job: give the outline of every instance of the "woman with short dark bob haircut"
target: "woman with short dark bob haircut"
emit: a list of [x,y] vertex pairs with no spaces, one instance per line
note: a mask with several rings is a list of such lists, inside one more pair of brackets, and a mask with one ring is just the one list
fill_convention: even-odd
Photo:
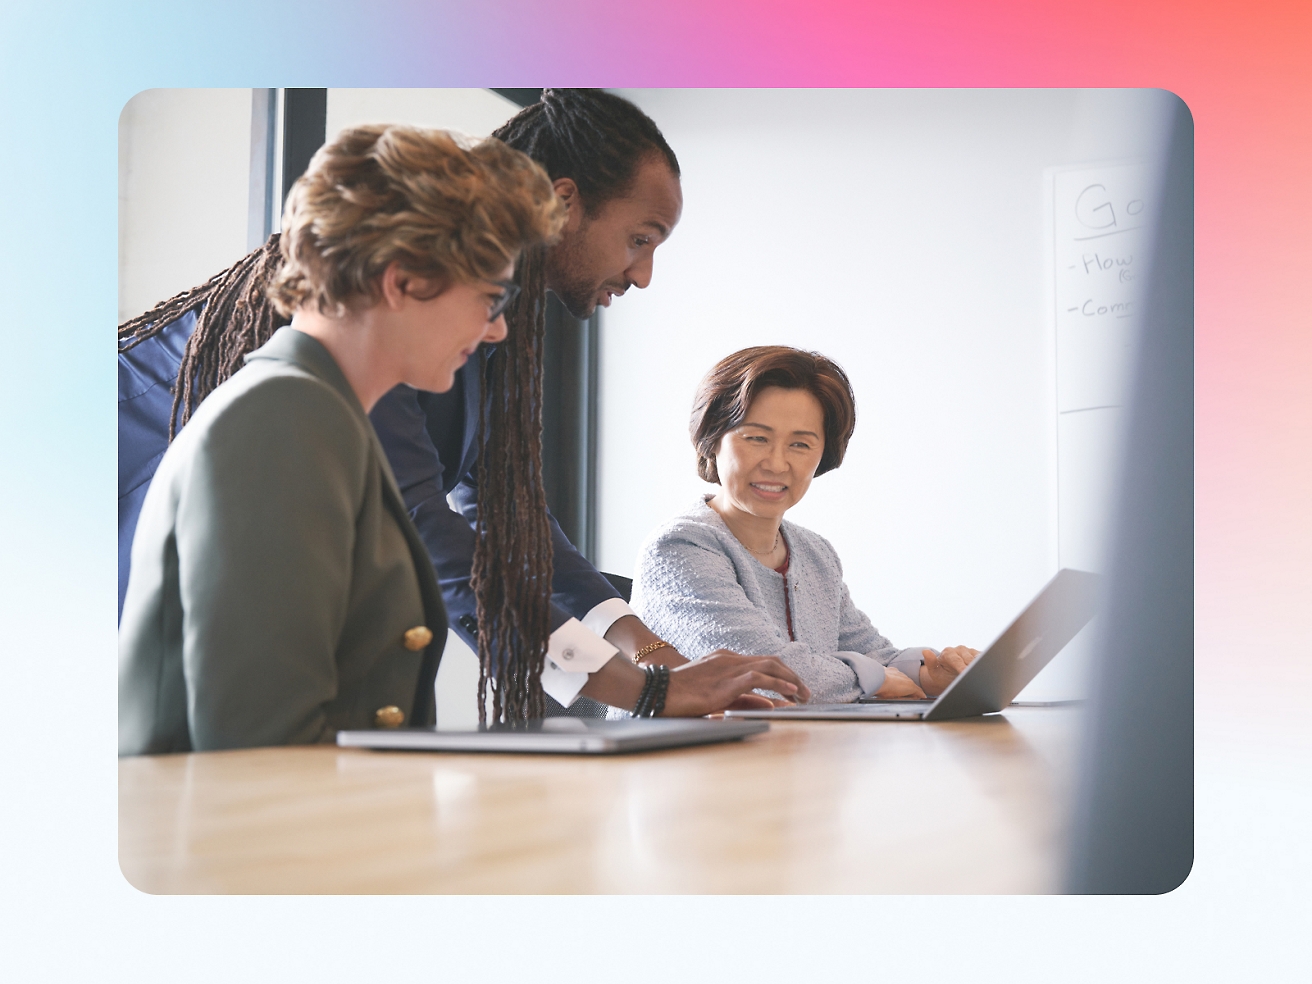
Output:
[[783,515],[804,496],[813,477],[840,467],[855,426],[855,398],[843,368],[820,354],[783,346],[758,346],[732,353],[714,366],[698,386],[690,426],[700,478],[722,488],[652,534],[640,552],[632,605],[652,629],[692,659],[724,647],[743,654],[779,655],[811,689],[813,702],[849,702],[863,697],[914,698],[938,695],[977,654],[972,648],[900,649],[880,634],[851,600],[836,551],[824,537],[785,520]]

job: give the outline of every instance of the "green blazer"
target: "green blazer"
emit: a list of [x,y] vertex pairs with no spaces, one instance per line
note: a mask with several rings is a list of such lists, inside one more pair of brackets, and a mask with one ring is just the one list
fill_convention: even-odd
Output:
[[165,453],[144,503],[132,548],[132,567],[120,627],[119,754],[127,755],[332,741],[337,730],[434,723],[434,680],[447,633],[446,615],[429,556],[412,523],[367,415],[329,352],[315,338],[284,327],[246,360],[247,365],[208,397]]

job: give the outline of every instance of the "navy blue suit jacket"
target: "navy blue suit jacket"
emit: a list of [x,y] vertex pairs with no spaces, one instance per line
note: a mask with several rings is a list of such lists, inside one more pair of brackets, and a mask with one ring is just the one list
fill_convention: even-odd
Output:
[[[452,390],[443,394],[420,392],[402,384],[386,394],[369,414],[412,518],[432,559],[453,629],[475,647],[475,602],[469,581],[475,544],[477,424],[487,346],[461,369]],[[168,325],[157,335],[119,356],[119,606],[120,618],[129,575],[131,545],[144,496],[167,446],[172,393],[185,344],[195,326],[196,314],[187,314]],[[581,618],[601,601],[619,596],[613,587],[569,542],[554,519],[549,516],[554,553],[552,631],[571,617]]]

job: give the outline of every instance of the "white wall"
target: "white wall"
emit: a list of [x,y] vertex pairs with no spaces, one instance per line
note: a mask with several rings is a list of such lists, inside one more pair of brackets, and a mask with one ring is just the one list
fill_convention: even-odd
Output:
[[119,126],[119,322],[129,319],[179,292],[200,284],[247,253],[247,240],[252,96],[250,89],[150,89],[137,94],[121,111]]
[[486,136],[504,123],[520,109],[516,104],[488,89],[466,88],[400,89],[349,89],[336,88],[328,90],[326,133],[330,140],[344,127],[368,123],[401,123],[455,130],[477,137]]
[[[670,242],[658,251],[653,287],[629,294],[606,312],[602,337],[599,553],[602,569],[630,575],[637,549],[652,528],[685,508],[704,487],[695,477],[686,424],[694,386],[716,359],[747,344],[782,343],[822,351],[849,370],[857,396],[859,421],[844,467],[818,480],[790,517],[834,541],[854,597],[881,630],[900,645],[988,644],[1058,567],[1055,383],[1045,167],[1131,156],[1142,151],[1143,133],[1130,124],[1147,95],[1141,92],[1019,91],[639,91],[625,92],[654,118],[678,155],[684,173],[685,217]],[[1074,696],[1081,688],[1081,670],[1062,654],[1029,689],[1031,699]]]

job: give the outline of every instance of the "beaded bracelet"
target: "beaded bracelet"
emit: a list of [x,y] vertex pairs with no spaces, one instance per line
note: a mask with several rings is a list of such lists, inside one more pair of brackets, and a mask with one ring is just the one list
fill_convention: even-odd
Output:
[[657,666],[658,678],[651,704],[650,717],[660,716],[663,712],[670,679],[670,672],[668,667],[664,665]]
[[669,682],[669,668],[663,665],[643,667],[645,678],[644,685],[632,713],[634,718],[655,717],[663,711]]
[[644,684],[632,712],[633,717],[638,718],[646,716],[656,674],[655,667],[651,666],[642,667],[644,674]]

